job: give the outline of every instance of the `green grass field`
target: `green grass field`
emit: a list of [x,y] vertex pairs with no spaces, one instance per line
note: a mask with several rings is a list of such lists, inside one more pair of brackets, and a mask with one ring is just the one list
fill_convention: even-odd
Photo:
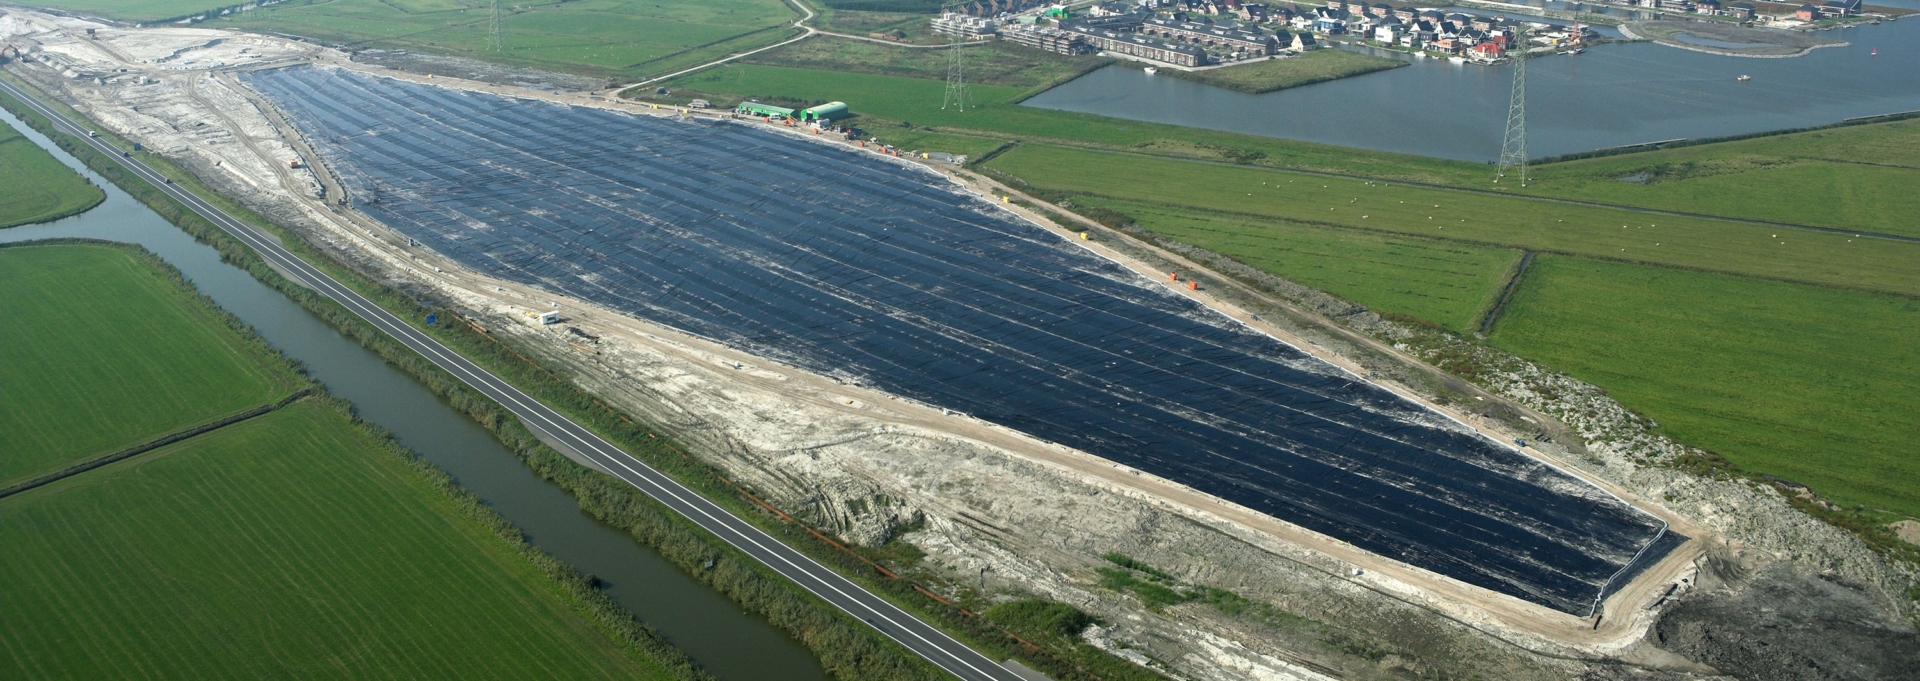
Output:
[[1162,73],[1206,84],[1238,91],[1257,94],[1405,66],[1408,62],[1338,49],[1322,49],[1283,59],[1274,59],[1201,71],[1184,71],[1169,69]]
[[1521,255],[1518,250],[1355,230],[1320,227],[1279,220],[1258,221],[1190,209],[1101,198],[1075,201],[1121,211],[1134,219],[1139,226],[1177,241],[1195,245],[1315,288],[1328,291],[1375,309],[1411,315],[1469,332],[1492,303]]
[[[1920,236],[1920,171],[1920,118],[1888,123],[1856,126],[1535,166],[1538,191],[1570,198],[1846,229]],[[1627,182],[1620,178],[1644,178],[1644,182]]]
[[430,486],[426,479],[331,407],[310,400],[94,471],[0,500],[0,541],[9,553],[0,566],[7,617],[0,619],[0,676],[15,678],[388,678],[664,678],[659,672],[578,616],[555,581]]
[[723,55],[734,50],[775,42],[788,34],[779,28],[796,17],[794,12],[779,0],[551,0],[503,5],[503,50],[488,50],[489,4],[476,0],[323,0],[308,4],[286,4],[233,15],[209,26],[292,34],[371,47],[405,48],[581,74],[631,77]]
[[[857,73],[945,81],[951,52],[943,49],[915,49],[856,40],[823,37],[803,41],[746,58],[745,63],[843,73]],[[996,42],[965,48],[968,83],[1023,88],[1030,94],[1112,61],[1104,58],[1085,56],[1068,57],[1007,43]]]
[[234,330],[187,287],[128,250],[102,245],[26,245],[0,248],[0,320],[0,395],[0,486],[13,484],[173,432],[280,399],[306,383],[284,369],[269,349]]
[[1054,191],[1125,199],[1156,204],[1239,214],[1250,222],[1277,219],[1661,265],[1667,265],[1920,296],[1920,244],[1775,228],[1711,219],[1648,215],[1629,211],[1253,168],[1212,165],[1037,145],[1023,145],[993,158],[987,166]]
[[[501,536],[496,520],[373,428],[353,422],[339,402],[311,398],[258,417],[0,499],[0,584],[0,678],[669,678],[662,666],[584,615],[592,607],[530,554]],[[0,463],[9,471],[53,467],[274,400],[308,383],[257,338],[241,331],[161,264],[126,246],[55,242],[0,247],[0,377]]]
[[79,213],[96,205],[106,197],[103,192],[5,123],[0,123],[0,178],[7,178],[6,182],[0,184],[0,228],[40,222]]
[[1509,304],[1492,336],[1497,345],[1607,388],[1612,396],[1654,418],[1676,440],[1713,450],[1746,469],[1793,479],[1843,504],[1865,504],[1920,518],[1920,459],[1914,456],[1920,421],[1920,359],[1920,301],[1720,275],[1544,255],[1534,263],[1520,292]]
[[181,17],[237,4],[228,0],[37,0],[27,4],[31,6],[55,8],[81,14],[134,23]]

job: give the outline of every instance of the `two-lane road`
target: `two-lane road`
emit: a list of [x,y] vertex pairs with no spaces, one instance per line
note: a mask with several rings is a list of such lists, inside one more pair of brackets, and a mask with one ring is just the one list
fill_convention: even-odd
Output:
[[125,167],[256,251],[259,255],[301,283],[335,301],[511,411],[524,425],[592,459],[596,464],[819,597],[872,626],[876,630],[957,677],[970,681],[1022,681],[1021,677],[891,603],[811,559],[661,473],[434,340],[286,250],[275,239],[242,222],[170,182],[140,161],[129,157],[11,84],[0,80],[0,89],[53,121],[54,125],[121,163]]

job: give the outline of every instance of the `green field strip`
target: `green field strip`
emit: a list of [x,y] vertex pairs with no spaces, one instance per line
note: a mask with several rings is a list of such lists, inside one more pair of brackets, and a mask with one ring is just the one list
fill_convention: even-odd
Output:
[[277,400],[307,385],[274,352],[207,304],[176,274],[121,246],[69,244],[0,247],[0,319],[0,378],[0,452],[0,485],[11,485],[190,426]]
[[445,0],[330,0],[311,4],[268,7],[223,18],[217,25],[239,29],[300,35],[359,45],[403,48],[580,73],[606,74],[760,34],[759,42],[773,43],[781,33],[767,33],[794,18],[792,10],[777,0],[720,0],[712,3],[689,0],[601,0],[515,4],[502,16],[503,50],[489,50],[489,6],[478,2],[470,7]]
[[1914,456],[1920,421],[1920,343],[1920,300],[1706,273],[1546,255],[1537,259],[1491,337],[1497,345],[1605,388],[1616,399],[1656,420],[1674,439],[1717,452],[1749,471],[1792,479],[1844,504],[1862,504],[1920,517],[1920,459]]
[[1372,232],[1321,227],[1280,220],[1250,220],[1240,216],[1099,198],[1076,201],[1121,211],[1135,220],[1138,226],[1171,239],[1210,250],[1246,264],[1359,303],[1377,311],[1402,313],[1463,331],[1470,330],[1504,284],[1520,254],[1518,250]]
[[304,402],[166,448],[0,501],[0,539],[10,554],[0,565],[8,616],[0,621],[0,675],[16,678],[662,678],[661,673],[577,616],[556,583],[431,485],[419,472],[328,403]]
[[6,178],[6,182],[0,182],[0,228],[48,221],[84,212],[106,199],[104,193],[7,124],[0,123],[0,178]]
[[0,498],[10,496],[133,457],[173,443],[188,439],[231,425],[272,412],[311,394],[313,390],[309,389],[297,392],[273,404],[263,405],[235,414],[168,434],[96,459],[91,460],[8,487],[0,490]]
[[1850,235],[1794,230],[1720,220],[1647,214],[1626,210],[1254,168],[1126,156],[1028,143],[997,156],[986,165],[1048,190],[1136,201],[1148,196],[1161,205],[1236,213],[1250,219],[1284,219],[1331,226],[1415,235],[1480,244],[1706,270],[1773,279],[1920,296],[1920,243],[1854,238]]

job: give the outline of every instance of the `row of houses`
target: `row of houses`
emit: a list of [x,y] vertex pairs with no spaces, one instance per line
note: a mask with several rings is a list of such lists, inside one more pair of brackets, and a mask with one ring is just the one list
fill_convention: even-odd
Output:
[[1304,33],[1268,32],[1249,26],[1226,26],[1188,20],[1182,13],[1163,18],[1143,9],[1133,8],[1126,12],[1089,12],[1088,16],[1029,22],[1007,17],[979,18],[948,11],[932,21],[934,31],[971,39],[996,38],[1014,43],[1061,54],[1111,53],[1188,67],[1201,66],[1225,60],[1261,58],[1285,51],[1303,51],[1319,47],[1312,35]]

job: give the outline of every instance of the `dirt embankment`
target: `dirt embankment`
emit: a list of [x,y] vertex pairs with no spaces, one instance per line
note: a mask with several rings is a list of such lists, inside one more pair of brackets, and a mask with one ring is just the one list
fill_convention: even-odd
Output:
[[[1081,607],[1102,619],[1089,641],[1179,676],[1196,679],[1466,677],[1517,679],[1704,678],[1722,638],[1641,639],[1664,610],[1737,598],[1730,589],[1692,588],[1689,575],[1712,564],[1679,556],[1606,620],[1604,637],[1573,644],[1537,635],[1497,612],[1512,605],[1397,573],[1344,550],[1258,528],[1171,488],[1157,495],[1127,471],[990,426],[770,362],[603,310],[467,272],[357,214],[326,206],[310,176],[274,167],[290,136],[223,78],[186,82],[196,71],[140,67],[44,26],[29,41],[51,58],[8,67],[132,139],[141,140],[230,196],[288,226],[335,257],[397,288],[459,308],[546,362],[571,369],[582,386],[699,444],[704,455],[777,505],[859,544],[909,541],[925,553],[915,576],[953,594],[983,589],[988,599],[1035,593]],[[1348,303],[1183,245],[1146,243],[1103,231],[1096,242],[1140,268],[1203,265],[1247,284],[1243,293],[1224,279],[1204,293],[1312,350],[1498,433],[1553,439],[1541,452],[1640,499],[1659,499],[1702,537],[1726,536],[1766,563],[1786,562],[1803,573],[1821,573],[1856,600],[1812,591],[1795,612],[1836,612],[1863,602],[1885,610],[1903,577],[1843,533],[1794,512],[1770,490],[1699,478],[1651,464],[1683,453],[1594,388],[1509,357],[1486,358],[1497,369],[1486,390],[1422,365],[1463,350]],[[1225,589],[1271,608],[1263,618],[1198,602],[1152,608],[1127,592],[1101,586],[1101,553],[1124,553],[1190,584]],[[220,48],[198,34],[177,37],[202,47],[169,51],[163,36],[125,34],[170,55]],[[131,67],[156,83],[72,77],[92,68]],[[558,306],[570,321],[561,327],[538,327],[524,313]],[[1703,631],[1720,632],[1740,623],[1705,609]],[[312,59],[354,68],[342,55],[321,51]],[[1867,627],[1845,633],[1872,638],[1890,629]],[[642,108],[575,97],[571,104]],[[311,47],[285,42],[290,53]]]

